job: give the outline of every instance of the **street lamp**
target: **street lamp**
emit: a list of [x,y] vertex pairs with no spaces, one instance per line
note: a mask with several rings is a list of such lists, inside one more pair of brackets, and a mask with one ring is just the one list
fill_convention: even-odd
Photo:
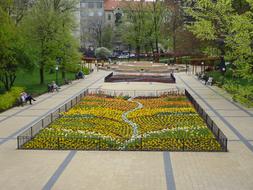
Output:
[[225,75],[226,71],[226,67],[222,67],[222,70],[221,68],[223,78],[222,79],[222,86],[224,83]]
[[55,68],[56,72],[56,83],[58,86],[58,73],[59,67],[58,64]]
[[56,74],[56,84],[59,85],[58,76],[59,66],[61,62],[61,58],[59,56],[56,60],[56,68],[55,66]]
[[201,72],[203,72],[204,71],[205,73],[205,68],[203,60],[201,63]]

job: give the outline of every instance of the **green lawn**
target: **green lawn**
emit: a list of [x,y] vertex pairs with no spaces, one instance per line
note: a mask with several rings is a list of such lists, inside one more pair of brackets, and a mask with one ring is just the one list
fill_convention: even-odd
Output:
[[[38,69],[34,69],[34,70],[29,72],[21,71],[20,70],[17,74],[16,82],[15,80],[14,86],[22,87],[26,87],[25,88],[27,92],[32,94],[35,96],[46,92],[47,90],[47,84],[53,82],[51,81],[56,81],[56,73],[54,73],[50,74],[49,71],[46,71],[45,74],[45,84],[42,85],[40,84],[39,71]],[[69,80],[71,80],[75,79],[75,73],[71,72],[67,72],[66,74],[66,78]],[[62,84],[63,82],[61,75],[61,73],[59,70],[59,83]],[[4,93],[5,90],[4,89],[3,85],[0,84],[0,93]]]

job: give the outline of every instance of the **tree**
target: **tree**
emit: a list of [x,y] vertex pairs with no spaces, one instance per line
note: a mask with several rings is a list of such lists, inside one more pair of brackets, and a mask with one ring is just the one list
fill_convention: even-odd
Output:
[[[121,27],[123,34],[124,41],[130,45],[135,48],[136,56],[137,56],[137,60],[140,60],[139,54],[140,56],[141,49],[145,43],[145,36],[146,29],[145,29],[147,22],[147,4],[143,1],[137,2],[129,1],[125,1],[125,7],[124,12],[126,16],[125,15],[125,19],[124,23]],[[127,31],[129,32],[124,32]]]
[[10,13],[11,12],[10,8],[14,6],[11,1],[7,1],[4,5],[1,1],[0,8],[0,26],[1,24],[0,31],[0,81],[3,83],[6,90],[10,90],[14,83],[16,78],[16,73],[18,69],[30,68],[32,67],[31,62],[25,47],[25,43],[20,32],[20,28],[15,24],[15,21]]
[[174,52],[174,62],[176,62],[177,54],[182,52],[183,53],[199,53],[199,47],[200,43],[198,39],[190,32],[185,28],[185,23],[191,22],[193,18],[190,16],[185,14],[184,10],[188,8],[189,7],[193,7],[196,1],[194,0],[186,0],[182,1],[176,0],[167,0],[166,3],[167,9],[168,9],[166,17],[167,17],[166,21],[166,27],[163,28],[165,34],[167,34],[167,40],[169,43],[169,49]]
[[103,20],[99,17],[95,18],[97,19],[91,19],[93,20],[89,21],[88,26],[89,30],[89,34],[91,37],[91,38],[95,39],[97,46],[97,47],[101,47],[103,42],[102,39],[103,41],[103,36],[104,28],[105,28]]
[[111,27],[109,26],[105,26],[107,27],[104,27],[102,35],[102,46],[107,48],[110,49],[112,48],[112,43],[113,31]]
[[101,48],[97,48],[95,51],[95,56],[100,59],[104,60],[108,59],[108,58],[112,53],[108,49],[104,47],[99,47]]
[[165,23],[166,15],[166,7],[163,1],[157,0],[155,0],[149,4],[150,6],[150,11],[149,9],[151,15],[152,21],[152,29],[154,38],[156,53],[159,53],[159,44],[161,33],[161,28],[164,23]]
[[249,80],[253,80],[252,44],[253,38],[253,16],[252,12],[253,2],[252,0],[244,1],[239,1],[246,3],[248,8],[242,8],[232,0],[219,0],[215,1],[205,0],[199,0],[193,7],[188,9],[187,13],[194,18],[194,22],[189,25],[188,28],[195,36],[201,40],[211,42],[209,43],[216,47],[220,50],[220,55],[225,55],[227,59],[234,63],[236,67],[236,74],[239,76]]
[[[76,47],[70,45],[72,40],[70,34],[74,26],[73,15],[74,10],[75,12],[77,0],[38,0],[34,5],[29,15],[26,16],[24,24],[25,32],[27,34],[27,38],[29,38],[34,50],[34,54],[36,55],[40,72],[40,83],[43,84],[44,82],[44,72],[46,67],[53,67],[56,63],[56,59],[64,54],[67,55],[66,52],[70,48]],[[67,62],[65,60],[65,64],[61,66],[63,67],[63,72],[65,71],[65,67]],[[63,78],[66,75],[63,73]],[[74,51],[78,51],[77,49]]]

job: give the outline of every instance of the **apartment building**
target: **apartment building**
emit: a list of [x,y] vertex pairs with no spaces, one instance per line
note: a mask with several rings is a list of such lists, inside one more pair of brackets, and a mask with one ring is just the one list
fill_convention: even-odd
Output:
[[104,24],[104,0],[80,0],[80,31],[81,45],[82,47],[97,46],[96,41],[94,38],[96,38],[96,34],[100,27],[101,28]]

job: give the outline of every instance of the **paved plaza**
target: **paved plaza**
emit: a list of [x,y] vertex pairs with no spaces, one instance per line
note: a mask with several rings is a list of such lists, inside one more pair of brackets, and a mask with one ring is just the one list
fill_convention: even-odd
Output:
[[[16,107],[0,114],[0,190],[35,190],[39,189],[72,190],[82,189],[87,190],[253,190],[253,109],[244,108],[231,101],[229,95],[217,88],[204,85],[193,76],[184,73],[176,74],[177,85],[153,83],[138,83],[104,84],[104,78],[110,72],[100,71],[92,74],[83,80],[76,81],[71,85],[64,86],[59,93],[45,94],[37,98],[36,102],[33,106]],[[123,152],[75,151],[17,150],[17,136],[35,122],[45,115],[70,99],[86,88],[99,88],[123,90],[157,90],[175,88],[186,88],[213,119],[228,138],[228,146],[229,152],[225,153],[181,152]]]

